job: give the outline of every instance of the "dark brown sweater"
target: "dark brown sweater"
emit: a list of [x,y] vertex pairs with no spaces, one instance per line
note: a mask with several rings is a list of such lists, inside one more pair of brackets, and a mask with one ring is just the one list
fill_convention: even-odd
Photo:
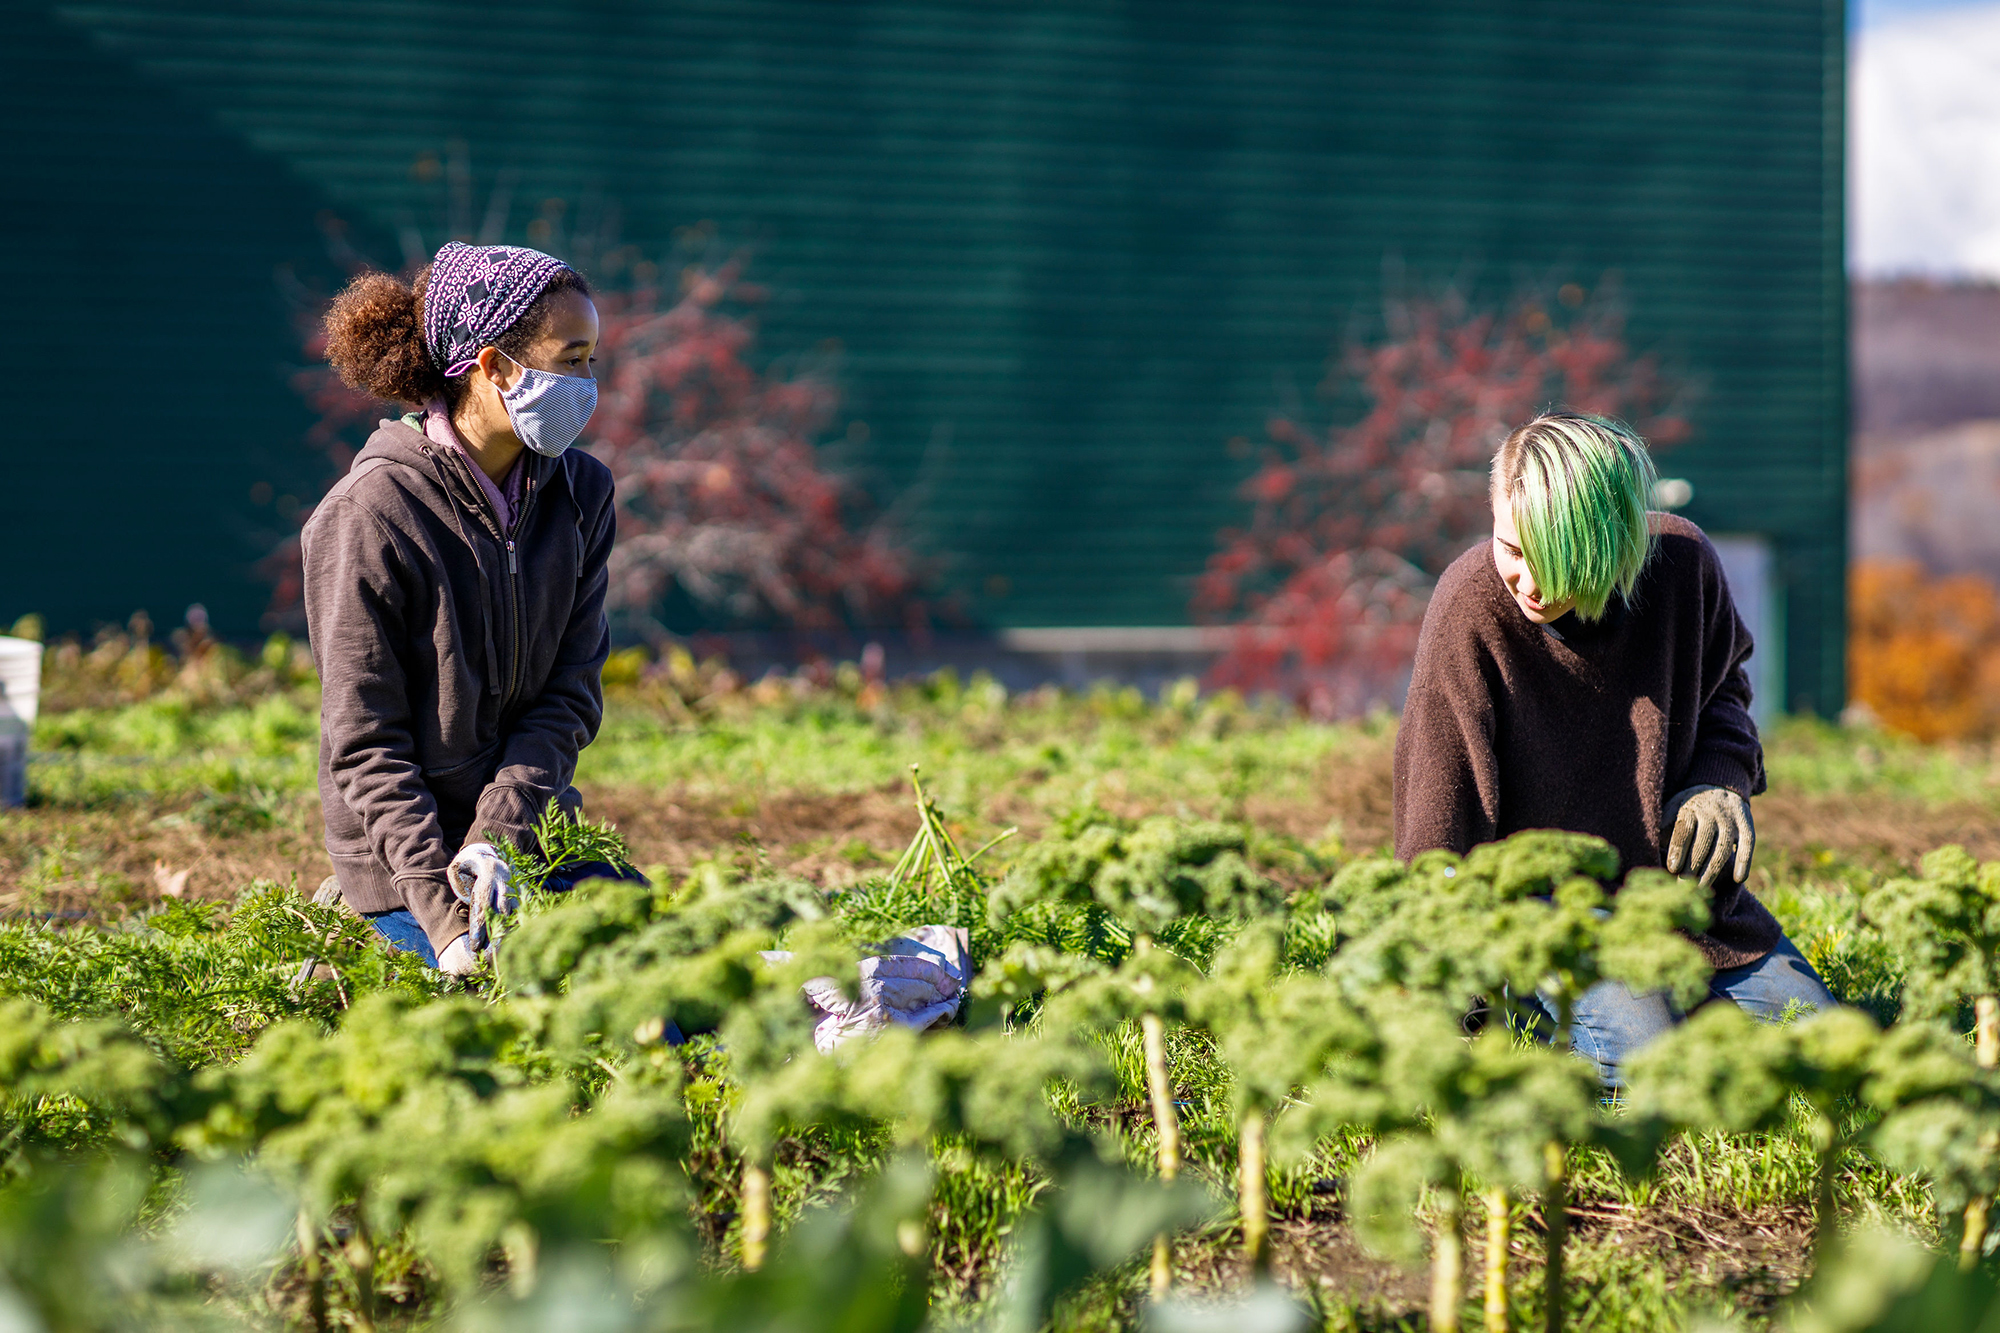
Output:
[[[1661,866],[1667,833],[1661,821],[1667,800],[1687,787],[1712,783],[1749,797],[1766,789],[1761,747],[1750,712],[1751,688],[1743,666],[1754,646],[1734,607],[1716,552],[1695,524],[1656,513],[1657,548],[1627,604],[1614,597],[1602,620],[1587,625],[1572,613],[1546,629],[1525,618],[1495,568],[1489,541],[1459,556],[1442,576],[1426,614],[1394,759],[1395,853],[1404,860],[1426,849],[1466,850],[1522,830],[1545,828],[1596,834],[1616,847],[1627,869]],[[1714,967],[1736,966],[1763,957],[1783,938],[1780,926],[1752,894],[1733,882],[1717,883],[1709,934],[1695,938]]]
[[407,419],[382,422],[348,473],[317,507],[302,534],[305,603],[313,654],[323,682],[320,781],[328,847],[346,903],[361,912],[409,908],[438,950],[466,928],[446,879],[446,865],[467,839],[489,833],[526,846],[547,803],[581,804],[570,785],[579,753],[596,735],[602,712],[601,671],[610,648],[604,606],[614,525],[612,477],[604,464],[576,449],[555,460],[524,454],[524,495],[505,532],[461,453],[436,446]]

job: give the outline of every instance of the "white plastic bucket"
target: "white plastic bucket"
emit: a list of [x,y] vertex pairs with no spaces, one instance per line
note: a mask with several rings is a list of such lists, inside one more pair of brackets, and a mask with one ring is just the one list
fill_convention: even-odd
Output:
[[0,635],[0,808],[25,804],[29,737],[38,711],[42,645],[33,641]]

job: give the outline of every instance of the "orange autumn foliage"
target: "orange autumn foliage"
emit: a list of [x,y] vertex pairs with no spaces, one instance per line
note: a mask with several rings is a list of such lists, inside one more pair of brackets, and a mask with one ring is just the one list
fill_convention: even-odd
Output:
[[1926,741],[1988,738],[2000,732],[2000,596],[1990,581],[1973,575],[1936,577],[1914,563],[1861,561],[1850,569],[1848,666],[1851,697],[1868,708],[1887,727]]

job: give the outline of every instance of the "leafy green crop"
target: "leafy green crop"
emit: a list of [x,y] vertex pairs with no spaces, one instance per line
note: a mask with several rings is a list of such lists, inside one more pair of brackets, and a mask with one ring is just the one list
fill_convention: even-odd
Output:
[[[1975,1060],[1982,1069],[2000,1070],[2000,862],[1980,866],[1960,846],[1945,846],[1924,857],[1919,878],[1892,878],[1867,894],[1863,909],[1878,928],[1889,950],[1901,961],[1904,977],[1903,1006],[1916,1015],[1954,1017],[1968,996],[1974,1003]],[[1968,1171],[1973,1162],[2000,1157],[2000,1126],[1979,1129],[1980,1150],[1968,1152],[1956,1143],[1948,1153],[1940,1144],[1940,1161],[1951,1161],[1952,1192],[1969,1179],[1991,1175],[1991,1169]],[[1984,1252],[1994,1188],[1989,1185],[1965,1197],[1962,1254],[1967,1265]]]
[[[179,902],[121,926],[0,925],[0,1266],[14,1301],[47,1328],[172,1327],[213,1290],[295,1326],[537,1328],[573,1316],[606,1328],[919,1328],[947,1318],[1035,1330],[1093,1285],[1117,1285],[1152,1240],[1154,1291],[1174,1277],[1172,1236],[1217,1216],[1203,1182],[1231,1175],[1250,1268],[1269,1266],[1274,1184],[1341,1145],[1367,1145],[1345,1182],[1348,1212],[1376,1245],[1414,1255],[1430,1223],[1434,1329],[1458,1320],[1462,1214],[1468,1190],[1486,1204],[1488,1322],[1508,1318],[1510,1227],[1518,1200],[1535,1195],[1548,1226],[1543,1313],[1553,1325],[1567,1307],[1562,1253],[1572,1158],[1648,1174],[1674,1131],[1784,1134],[1802,1117],[1814,1149],[1822,1255],[1831,1272],[1835,1173],[1845,1153],[1865,1150],[1927,1178],[1940,1207],[1962,1208],[1995,1190],[2000,1085],[1931,1014],[1985,979],[1947,948],[1917,960],[1910,1017],[1886,1030],[1852,1009],[1773,1027],[1716,1005],[1633,1060],[1629,1104],[1606,1108],[1589,1064],[1527,1038],[1527,996],[1542,995],[1559,1014],[1602,978],[1699,997],[1707,971],[1684,933],[1704,923],[1697,892],[1657,872],[1625,879],[1601,842],[1543,833],[1406,866],[1368,857],[1299,888],[1311,856],[1238,823],[1074,811],[998,871],[963,853],[935,800],[919,785],[911,850],[888,874],[835,893],[780,875],[703,870],[678,882],[593,881],[565,894],[536,889],[552,869],[586,860],[630,864],[613,829],[551,818],[542,855],[514,867],[527,896],[486,974],[461,987],[382,947],[365,925],[274,885],[253,886],[230,908]],[[896,1028],[819,1053],[801,983],[846,977],[890,935],[930,921],[969,929],[977,972],[960,1026],[920,1035]],[[1981,873],[1939,856],[1920,880],[1869,900],[1883,932],[1930,930],[1983,893]],[[167,1240],[227,1179],[242,1182],[248,1267]],[[940,1258],[970,1245],[974,1309],[941,1304]],[[108,1277],[75,1292],[35,1276],[52,1262]],[[1468,1039],[1459,1021],[1475,995],[1504,1018]]]

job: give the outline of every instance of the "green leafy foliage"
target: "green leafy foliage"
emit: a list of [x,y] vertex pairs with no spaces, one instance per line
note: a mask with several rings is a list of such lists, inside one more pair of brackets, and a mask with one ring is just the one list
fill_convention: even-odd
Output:
[[1284,897],[1275,883],[1254,869],[1247,858],[1250,837],[1244,827],[1204,821],[1183,821],[1161,816],[1132,823],[1088,807],[1064,817],[1052,834],[1025,850],[991,898],[990,917],[1000,922],[1033,905],[1102,910],[1133,931],[1159,935],[1173,925],[1201,918],[1242,919],[1275,909]]
[[1282,924],[1268,920],[1248,928],[1221,952],[1206,978],[1194,990],[1188,1005],[1190,1015],[1213,1035],[1232,1078],[1233,1096],[1239,1113],[1266,1112],[1285,1104],[1295,1091],[1315,1079],[1333,1058],[1368,1042],[1369,1019],[1346,1002],[1337,986],[1321,973],[1287,967]]
[[1981,866],[1959,846],[1945,846],[1924,857],[1920,876],[1890,878],[1867,895],[1864,909],[1906,971],[1903,1003],[1915,1014],[1954,1016],[1966,997],[2000,993],[2000,861]]
[[1871,1226],[1846,1238],[1826,1265],[1791,1302],[1787,1324],[1792,1333],[1956,1333],[1990,1327],[2000,1306],[2000,1293],[1990,1272],[1961,1272],[1900,1233]]
[[[329,1024],[358,993],[390,987],[423,998],[443,991],[438,975],[385,951],[371,928],[348,914],[305,901],[287,887],[266,882],[251,886],[228,911],[213,903],[172,901],[136,920],[114,927],[58,927],[44,924],[0,923],[0,994],[35,1000],[60,1019],[119,1016],[179,1064],[190,1065],[239,1053],[265,1028],[284,1018],[306,1015]],[[298,975],[303,958],[319,958],[321,966],[303,979]]]
[[1968,1059],[1962,1043],[1932,1024],[1912,1023],[1884,1032],[1867,1012],[1844,1006],[1783,1025],[1757,1023],[1732,1006],[1710,1005],[1677,1030],[1651,1043],[1629,1061],[1634,1112],[1672,1127],[1767,1133],[1783,1129],[1802,1108],[1817,1161],[1817,1228],[1822,1259],[1835,1241],[1836,1171],[1846,1150],[1871,1138],[1891,1162],[1932,1174],[1940,1206],[1951,1209],[1991,1190],[1997,1139],[1987,1137],[2000,1123],[2000,1079]]
[[1630,1101],[1636,1113],[1659,1116],[1673,1124],[1745,1132],[1773,1129],[1789,1117],[1792,1098],[1797,1095],[1822,1116],[1833,1117],[1844,1100],[1854,1098],[1877,1070],[1883,1054],[1882,1032],[1869,1014],[1843,1007],[1788,1025],[1760,1024],[1732,1005],[1703,1007],[1689,1022],[1649,1044],[1629,1059]]
[[[1421,960],[1443,979],[1356,984],[1369,935],[1412,907],[1358,887],[1408,879],[1406,869],[1373,858],[1353,800],[1324,798],[1383,766],[1392,720],[1332,727],[1187,686],[1150,705],[1130,690],[1015,693],[981,678],[873,684],[850,670],[748,685],[715,662],[676,676],[670,705],[651,677],[611,685],[604,737],[583,756],[584,789],[643,788],[734,819],[801,791],[838,803],[900,780],[918,753],[939,771],[925,786],[975,876],[904,869],[830,891],[765,870],[814,848],[766,828],[767,848],[697,849],[693,873],[652,873],[657,885],[530,895],[494,970],[466,991],[380,949],[367,931],[266,885],[225,904],[125,914],[147,895],[98,853],[39,821],[141,821],[219,846],[310,828],[316,726],[309,668],[269,690],[201,691],[153,671],[157,654],[131,654],[79,707],[42,712],[30,810],[0,819],[0,856],[13,858],[0,924],[0,994],[35,1001],[34,1094],[1,1107],[0,1262],[13,1301],[47,1327],[311,1326],[315,1288],[333,1328],[359,1325],[368,1266],[378,1327],[552,1327],[564,1314],[601,1327],[803,1326],[904,1317],[842,1292],[893,1293],[938,1328],[992,1323],[1042,1227],[1068,1226],[1067,1292],[1040,1303],[1061,1329],[1132,1327],[1144,1280],[1131,1248],[1181,1220],[1188,1266],[1201,1273],[1234,1244],[1233,1218],[1210,1198],[1235,1167],[1246,1110],[1270,1102],[1270,1210],[1278,1237],[1344,1246],[1340,1218],[1368,1212],[1409,1237],[1392,1208],[1363,1207],[1379,1182],[1407,1201],[1367,1130],[1326,1111],[1320,1091],[1343,1066],[1365,1087],[1366,1035],[1312,1052],[1314,1010],[1285,998],[1329,987],[1364,1034],[1374,1010],[1432,1006],[1446,1048],[1467,999],[1457,945]],[[674,1213],[659,1229],[542,1209],[537,1190],[460,1143],[413,1135],[440,1155],[439,1181],[309,1218],[318,1275],[296,1241],[300,1200],[254,1139],[199,1138],[225,1089],[210,1079],[286,1023],[329,1038],[379,992],[415,1012],[436,1002],[494,1009],[512,1036],[466,1066],[490,1074],[490,1093],[441,1068],[398,1103],[452,1105],[466,1133],[551,1143],[550,1180],[573,1168],[587,1203],[590,1140],[556,1132],[626,1099],[686,1138],[661,1189]],[[1873,1074],[1836,1106],[1841,1210],[1891,1216],[1923,1242],[1953,1244],[1957,1206],[1991,1187],[1988,1101],[1959,1032],[1912,1022],[1925,1011],[1955,1018],[1975,991],[1899,1008],[1906,961],[1874,910],[1905,844],[1870,851],[1813,809],[1806,829],[1772,833],[1753,886],[1836,993],[1886,1025]],[[1611,1107],[1591,1130],[1621,1155],[1573,1151],[1576,1197],[1593,1222],[1574,1243],[1569,1315],[1577,1327],[1680,1329],[1714,1302],[1761,1327],[1794,1277],[1785,1229],[1818,1164],[1812,1104],[1794,1096],[1760,1131],[1671,1136],[1660,1118]],[[1181,915],[1153,930],[1153,978],[1177,977],[1165,1058],[1188,1149],[1178,1189],[1202,1206],[1176,1217],[1138,1213],[1123,1251],[1104,1241],[1114,1204],[1069,1199],[1078,1133],[1124,1191],[1158,1190],[1144,1165],[1153,1141],[1137,1028],[1109,1009],[1088,1025],[1063,1023],[1064,994],[1121,967],[1145,932],[1089,895],[988,913],[993,886],[1047,838],[973,850],[1005,826],[1087,806],[1094,793],[1123,811],[1173,811],[1243,829],[1243,860],[1280,889],[1248,915]],[[928,920],[970,927],[978,970],[967,1029],[837,1052],[824,1088],[769,1097],[774,1239],[755,1278],[732,1270],[741,1226],[740,1167],[753,1145],[738,1112],[756,1090],[813,1067],[795,985],[811,969],[842,978],[872,943]],[[1766,735],[1773,786],[1819,798],[1832,821],[1842,800],[1990,809],[1995,765],[1986,751],[1918,747],[1866,730],[1789,720]],[[220,1239],[238,1210],[202,1204],[207,1155],[216,1172],[277,1200],[283,1253],[237,1266],[166,1243],[183,1217]],[[1439,1154],[1426,1111],[1380,1137],[1382,1151],[1426,1154],[1433,1180],[1420,1218],[1437,1241],[1444,1193],[1492,1188]],[[1744,1271],[1698,1235],[1733,1218],[1776,1231],[1771,1268]],[[446,1253],[479,1227],[449,1220],[490,1189],[516,1220],[475,1264]],[[1401,1308],[1349,1310],[1338,1271],[1317,1313],[1330,1328],[1395,1328]],[[886,1055],[896,1045],[942,1057],[906,1117],[889,1082],[914,1073]],[[1540,1262],[1546,1201],[1522,1186],[1515,1266]],[[1537,927],[1505,952],[1534,960],[1540,929],[1565,940],[1561,903],[1521,894]],[[1013,1054],[1050,1074],[1037,1097],[1028,1072],[977,1080],[953,1069]],[[1594,879],[1617,917],[1640,895],[1567,862],[1541,882]],[[875,1203],[900,1151],[920,1167],[895,1204]],[[1295,1281],[1313,1254],[1280,1245],[1279,1270]],[[1248,812],[1306,835],[1312,847],[1244,822]],[[803,952],[790,972],[757,958],[772,946]],[[428,1161],[371,1147],[376,1160],[427,1173]],[[666,1016],[708,1034],[667,1047]],[[1922,1280],[1969,1290],[1948,1259]],[[746,1313],[733,1292],[790,1290]],[[983,1139],[924,1132],[973,1118]],[[1516,1325],[1541,1309],[1517,1290]],[[892,865],[876,850],[849,865]]]
[[[256,886],[229,908],[179,903],[117,927],[0,926],[0,1110],[9,1182],[0,1184],[0,1272],[48,1327],[112,1327],[129,1312],[164,1328],[187,1293],[266,1278],[161,1241],[198,1164],[212,1160],[275,1200],[290,1247],[275,1272],[352,1323],[406,1300],[443,1327],[545,1328],[558,1310],[606,1328],[917,1328],[949,1318],[1034,1330],[1087,1290],[1121,1291],[1149,1237],[1218,1218],[1206,1180],[1270,1146],[1267,1186],[1342,1154],[1348,1212],[1370,1240],[1400,1255],[1420,1249],[1431,1204],[1477,1186],[1546,1198],[1549,1151],[1606,1148],[1644,1175],[1672,1130],[1786,1135],[1802,1121],[1821,1166],[1862,1148],[1926,1179],[1942,1209],[1992,1193],[2000,1097],[1953,1032],[1909,1019],[1886,1030],[1851,1009],[1774,1027],[1714,1005],[1635,1061],[1629,1104],[1606,1108],[1588,1065],[1494,1024],[1468,1040],[1459,1019],[1471,995],[1572,997],[1604,977],[1686,998],[1705,991],[1706,971],[1685,935],[1705,920],[1689,885],[1644,871],[1624,881],[1603,843],[1546,833],[1406,866],[1366,857],[1300,890],[1312,856],[1241,824],[1076,811],[990,874],[919,787],[912,850],[890,873],[834,893],[781,875],[703,870],[676,882],[593,881],[565,895],[535,891],[536,876],[585,859],[630,864],[607,826],[550,821],[542,855],[516,864],[529,893],[488,974],[464,990],[383,949],[363,925],[273,885]],[[819,1054],[799,986],[810,977],[844,978],[889,935],[932,920],[972,930],[977,969],[964,1026],[920,1035],[894,1028]],[[1136,1030],[1147,1017],[1166,1024],[1164,1072],[1197,1169],[1169,1184],[1132,1167],[1158,1139]],[[769,1177],[775,1244],[756,1272],[734,1269],[750,1169]],[[24,1275],[33,1264],[105,1265],[141,1249],[149,1258],[90,1294],[47,1291]],[[943,1246],[974,1254],[983,1285],[968,1295],[936,1275]],[[1247,1227],[1265,1194],[1243,1185],[1237,1206]],[[64,1209],[68,1230],[32,1220]],[[667,1046],[670,1023],[696,1040]]]
[[545,807],[534,829],[534,846],[522,851],[505,839],[496,839],[493,845],[510,866],[512,888],[529,899],[544,889],[547,879],[563,871],[591,864],[607,864],[626,872],[633,870],[625,842],[612,825],[567,811],[553,801]]
[[114,1020],[58,1021],[41,1005],[19,999],[0,1001],[0,1163],[0,1175],[18,1169],[17,1154],[57,1147],[74,1148],[107,1141],[143,1148],[169,1132],[182,1089],[176,1073],[126,1025]]
[[1473,996],[1523,998],[1540,992],[1564,1012],[1585,990],[1607,978],[1640,992],[1666,990],[1685,1004],[1704,994],[1710,969],[1684,933],[1707,925],[1706,899],[1697,886],[1656,871],[1637,870],[1613,896],[1604,886],[1618,874],[1617,854],[1600,839],[1560,832],[1530,832],[1478,848],[1466,857],[1428,851],[1405,865],[1384,859],[1355,862],[1333,879],[1324,896],[1344,938],[1333,968],[1358,995],[1389,987],[1461,1001]]

